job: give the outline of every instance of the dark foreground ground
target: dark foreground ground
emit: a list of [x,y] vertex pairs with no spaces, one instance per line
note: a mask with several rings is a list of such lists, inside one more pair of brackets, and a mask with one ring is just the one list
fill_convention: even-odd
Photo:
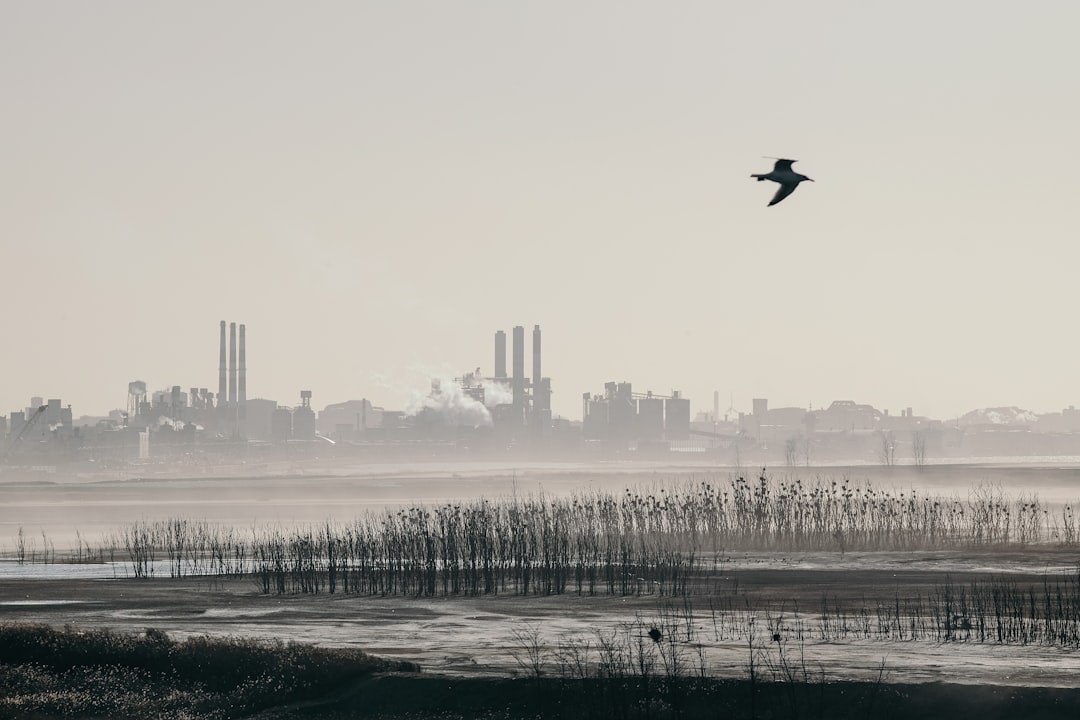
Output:
[[328,649],[302,644],[229,639],[193,638],[179,642],[154,629],[135,634],[53,628],[45,625],[0,625],[0,717],[33,720],[57,718],[164,718],[207,719],[251,717],[266,720],[313,718],[603,718],[888,718],[893,720],[973,717],[982,720],[1025,718],[1080,718],[1080,689],[947,684],[943,683],[897,684],[882,681],[831,682],[796,673],[780,681],[763,682],[749,671],[745,679],[709,679],[662,675],[567,678],[469,678],[423,674],[415,664],[384,660],[353,649]]
[[755,683],[745,680],[682,680],[676,687],[659,681],[647,687],[635,681],[458,678],[410,673],[381,673],[344,683],[317,696],[279,697],[257,708],[240,708],[223,701],[219,706],[205,698],[183,702],[181,688],[169,688],[162,699],[167,705],[118,698],[115,703],[99,696],[92,701],[80,701],[90,690],[76,684],[66,685],[62,691],[41,696],[6,694],[0,707],[0,718],[43,720],[58,718],[169,718],[210,719],[247,717],[266,720],[373,718],[383,720],[561,718],[623,719],[706,718],[728,719],[827,718],[834,720],[954,720],[973,717],[979,720],[1054,719],[1071,720],[1080,717],[1080,689],[958,685],[939,683],[897,685],[862,682]]
[[437,677],[382,675],[370,678],[329,701],[307,707],[275,709],[258,716],[262,718],[558,718],[632,719],[695,718],[740,719],[799,718],[921,720],[972,718],[987,720],[1027,718],[1046,720],[1080,718],[1080,690],[973,686],[945,684],[900,685],[850,682],[797,684],[683,680],[678,686],[609,683],[602,681],[444,679]]
[[715,718],[738,719],[804,718],[920,720],[951,719],[1080,718],[1080,689],[949,683],[889,683],[883,674],[873,681],[829,681],[796,669],[790,676],[766,681],[750,667],[743,679],[722,679],[660,674],[594,676],[589,678],[545,677],[506,678],[427,675],[414,663],[390,661],[353,649],[327,649],[301,643],[206,637],[175,640],[152,628],[137,634],[102,629],[89,631],[38,624],[0,624],[0,719],[49,720],[56,718],[169,718],[192,720],[255,718],[263,720],[377,718],[389,719],[464,718]]
[[[750,659],[749,608],[758,621],[754,656],[778,664],[780,646],[766,639],[780,624],[786,656],[830,681],[871,681],[884,663],[888,683],[912,685],[926,683],[1072,688],[1080,685],[1080,651],[1074,641],[1048,643],[1045,638],[981,642],[976,621],[965,631],[955,620],[953,637],[944,643],[928,601],[948,581],[957,593],[1005,578],[1020,589],[1033,588],[1037,612],[1046,609],[1045,577],[1056,583],[1061,571],[1074,578],[1078,556],[1072,549],[1039,547],[1005,551],[749,554],[727,559],[711,586],[686,598],[648,593],[634,596],[520,595],[433,597],[308,594],[263,594],[251,578],[167,578],[81,577],[84,570],[111,574],[110,568],[58,564],[21,566],[0,562],[0,623],[38,623],[87,631],[107,629],[128,633],[155,628],[175,639],[208,637],[306,643],[329,649],[354,649],[421,666],[426,673],[478,679],[522,675],[523,631],[538,633],[544,675],[578,677],[580,673],[560,672],[558,655],[564,645],[588,649],[588,663],[599,663],[599,642],[615,638],[626,652],[654,625],[673,628],[666,636],[680,639],[677,649],[691,675],[703,664],[712,679],[744,680]],[[877,612],[894,608],[898,599],[919,601],[925,630],[918,638],[881,636]],[[1056,589],[1050,597],[1055,613],[1080,614],[1076,581],[1071,579],[1059,609]],[[828,600],[830,632],[822,633],[824,603]],[[1021,611],[1030,611],[1031,596],[1024,592]]]

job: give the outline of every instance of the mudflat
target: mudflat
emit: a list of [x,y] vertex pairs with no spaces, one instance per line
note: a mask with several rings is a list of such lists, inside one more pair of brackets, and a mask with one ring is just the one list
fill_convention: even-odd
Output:
[[[935,594],[947,583],[956,590],[1006,577],[1013,587],[1036,590],[1041,603],[1046,583],[1077,561],[1075,550],[1045,548],[995,552],[971,552],[744,554],[726,558],[707,591],[676,598],[649,591],[625,596],[499,594],[474,597],[419,597],[340,594],[264,594],[250,578],[186,577],[182,578],[64,577],[65,565],[39,565],[37,576],[14,572],[10,562],[0,566],[0,621],[133,631],[155,628],[178,638],[197,635],[250,637],[314,643],[329,647],[355,647],[374,654],[418,663],[425,671],[468,677],[522,675],[526,628],[535,637],[548,672],[555,672],[561,646],[597,647],[602,636],[627,636],[631,642],[652,627],[670,627],[681,635],[674,647],[695,670],[703,666],[710,677],[744,678],[753,652],[798,652],[800,664],[832,680],[872,679],[884,669],[891,682],[948,682],[1073,688],[1080,680],[1080,650],[1041,643],[978,641],[975,629],[957,620],[948,642],[924,628],[923,636],[882,632],[880,609]],[[934,620],[927,608],[920,627],[929,628]],[[901,617],[907,631],[913,618]]]
[[[0,485],[0,621],[141,633],[151,628],[175,639],[206,636],[295,641],[330,648],[351,648],[420,665],[421,675],[366,680],[402,702],[386,712],[438,713],[437,707],[407,704],[419,692],[435,698],[435,677],[466,694],[484,686],[495,704],[526,686],[565,681],[538,694],[549,699],[595,682],[606,653],[622,652],[651,664],[642,677],[706,680],[710,683],[811,682],[825,693],[860,692],[887,686],[912,714],[893,703],[893,717],[919,717],[921,698],[973,698],[955,687],[983,688],[994,698],[985,717],[1046,700],[1046,718],[1078,707],[1069,690],[1080,685],[1080,637],[1072,637],[1080,613],[1076,601],[1080,547],[1048,537],[1038,543],[1005,543],[966,548],[862,551],[844,548],[737,551],[718,548],[698,558],[699,569],[685,594],[643,580],[618,593],[578,591],[572,586],[558,594],[506,591],[482,595],[361,594],[354,592],[268,592],[251,576],[201,575],[137,577],[114,533],[129,524],[181,517],[247,531],[264,523],[287,529],[343,521],[368,513],[468,499],[531,496],[566,497],[668,487],[746,476],[736,469],[621,464],[607,467],[547,464],[542,466],[421,466],[313,469],[303,474],[126,477],[104,476],[21,478]],[[935,467],[782,469],[773,476],[783,482],[830,483],[833,479],[964,499],[986,486],[1013,502],[1038,497],[1048,522],[1072,501],[1078,472],[1075,467]],[[340,707],[321,706],[328,716],[356,714],[345,700]],[[17,562],[15,534],[20,531],[30,557]],[[81,562],[71,562],[71,549],[82,542]],[[547,709],[571,717],[569,705]]]

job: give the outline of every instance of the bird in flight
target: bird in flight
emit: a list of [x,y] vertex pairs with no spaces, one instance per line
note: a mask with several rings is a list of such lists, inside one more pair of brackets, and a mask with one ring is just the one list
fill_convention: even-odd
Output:
[[754,174],[750,176],[760,181],[769,180],[780,184],[777,192],[768,205],[772,206],[782,201],[792,193],[802,181],[813,181],[811,178],[793,171],[792,166],[797,160],[772,158],[776,160],[773,171],[765,174]]

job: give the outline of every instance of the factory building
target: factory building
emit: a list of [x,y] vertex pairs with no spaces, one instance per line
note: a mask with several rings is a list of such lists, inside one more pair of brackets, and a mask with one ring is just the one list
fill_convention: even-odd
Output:
[[331,437],[337,441],[356,441],[364,439],[368,428],[376,428],[380,426],[382,410],[374,407],[368,399],[360,399],[331,404],[318,413],[318,431],[324,436]]
[[[469,435],[489,436],[509,445],[527,445],[548,441],[552,432],[551,379],[543,376],[542,353],[542,333],[538,324],[532,330],[531,371],[527,375],[526,356],[526,332],[523,326],[513,327],[511,335],[510,375],[507,374],[507,333],[501,330],[496,332],[494,338],[494,374],[486,376],[477,368],[454,379],[452,387],[437,379],[433,379],[430,392],[409,415],[406,424],[414,427],[416,440],[462,440]],[[383,421],[377,427],[367,423],[366,428],[391,429],[386,422],[389,414],[381,413]]]
[[312,391],[308,390],[301,390],[301,404],[292,411],[292,438],[297,440],[312,441],[317,437],[316,416],[311,406]]
[[586,441],[602,441],[621,447],[687,440],[690,434],[690,402],[678,391],[673,391],[670,396],[658,395],[650,391],[643,394],[634,392],[630,382],[608,382],[602,395],[583,394],[583,436]]
[[[534,325],[531,346],[532,357],[531,378],[525,375],[525,330],[523,326],[515,326],[512,331],[512,374],[510,378],[511,398],[510,409],[496,409],[500,403],[487,403],[493,410],[493,422],[496,428],[514,437],[522,436],[522,431],[527,430],[534,440],[549,436],[552,424],[551,401],[551,379],[542,375],[542,333],[539,325]],[[490,380],[496,384],[504,385],[506,378],[506,333],[500,330],[495,333],[495,375]]]
[[259,398],[254,398],[246,401],[246,416],[245,423],[247,440],[268,441],[273,438],[272,423],[272,418],[278,407],[277,401]]
[[669,441],[679,441],[688,439],[690,434],[690,424],[691,412],[689,399],[682,396],[680,391],[673,391],[672,396],[664,399],[665,411],[665,438]]
[[646,396],[637,400],[637,438],[652,441],[662,440],[664,436],[665,400],[648,392]]
[[269,405],[273,401],[252,401],[258,409],[260,427],[266,422],[267,412],[269,419],[269,440],[278,443],[293,441],[314,441],[319,436],[315,413],[311,406],[312,391],[303,389],[300,393],[301,403],[294,408],[283,406],[277,406],[270,410]]
[[[223,321],[219,322],[219,353],[218,386],[216,394],[205,387],[189,386],[187,391],[177,385],[148,393],[147,382],[139,380],[129,382],[126,412],[123,416],[123,426],[135,429],[154,429],[167,427],[171,430],[180,430],[190,425],[189,434],[206,430],[219,438],[241,439],[247,436],[245,424],[247,411],[246,342],[246,325]],[[269,434],[268,421],[263,417],[261,433]]]
[[282,443],[286,442],[292,438],[293,432],[293,414],[291,409],[279,405],[272,413],[271,422],[271,440],[275,442]]
[[80,430],[74,426],[71,405],[63,406],[61,400],[57,398],[46,400],[40,397],[32,397],[31,406],[23,410],[11,412],[8,417],[0,417],[0,463],[36,462],[48,456],[63,455],[77,446],[81,439]]
[[39,442],[51,439],[64,440],[71,438],[76,434],[74,426],[71,406],[63,406],[61,399],[55,398],[46,401],[39,397],[32,397],[31,406],[22,411],[11,412],[8,418],[0,418],[0,439],[7,437],[13,441],[17,438],[21,442]]

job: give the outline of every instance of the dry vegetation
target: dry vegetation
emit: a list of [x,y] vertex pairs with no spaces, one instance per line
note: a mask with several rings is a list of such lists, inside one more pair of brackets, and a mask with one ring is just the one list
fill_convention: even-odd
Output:
[[[82,542],[70,559],[77,561],[125,559],[133,576],[253,575],[264,593],[348,593],[420,596],[478,595],[503,593],[632,595],[646,591],[679,596],[707,589],[709,573],[727,553],[743,551],[881,551],[1008,547],[1041,544],[1076,546],[1080,540],[1071,504],[1051,511],[1034,495],[1011,498],[992,486],[977,486],[966,498],[937,496],[826,479],[813,482],[769,478],[763,473],[756,479],[705,480],[670,488],[554,497],[535,495],[367,513],[351,523],[289,528],[262,525],[247,532],[186,518],[134,523],[93,547]],[[50,559],[48,539],[42,538],[43,553],[29,555],[20,529],[17,559]]]
[[892,684],[884,659],[873,679],[837,682],[804,660],[800,643],[766,634],[747,644],[744,678],[710,679],[683,636],[694,628],[684,613],[672,606],[648,622],[636,621],[619,632],[568,638],[553,649],[545,646],[528,624],[517,635],[514,651],[526,676],[515,680],[426,677],[409,664],[380,661],[355,650],[319,649],[305,645],[199,638],[177,643],[156,629],[137,634],[86,632],[33,625],[0,625],[0,716],[35,720],[72,717],[169,718],[191,720],[247,717],[265,720],[373,718],[388,720],[506,719],[528,717],[645,720],[692,717],[762,720],[770,718],[829,717],[835,720],[879,718],[928,720],[965,715],[977,706],[982,720],[1019,717],[1074,718],[1080,710],[1080,691],[1064,689]]
[[[885,490],[844,480],[771,479],[763,473],[752,481],[742,477],[686,483],[675,487],[554,497],[535,495],[367,513],[351,523],[290,528],[263,525],[247,531],[184,518],[133,523],[94,546],[82,540],[66,558],[74,563],[107,559],[122,561],[133,577],[250,577],[262,594],[344,594],[419,597],[518,595],[701,597],[699,613],[706,601],[717,640],[751,638],[750,621],[770,605],[754,606],[721,580],[728,553],[809,551],[848,552],[956,550],[998,551],[1020,547],[1074,547],[1080,542],[1071,505],[1050,510],[1033,494],[1010,499],[998,488],[978,485],[965,498],[936,496],[909,490]],[[1080,647],[1080,569],[1045,574],[1037,584],[1017,582],[1004,575],[957,583],[946,578],[925,592],[898,590],[853,604],[824,596],[801,614],[797,604],[786,608],[786,623],[798,637],[826,641],[860,639],[953,641],[957,640]],[[27,554],[25,537],[20,528],[17,561],[57,561],[56,551]]]
[[185,718],[224,718],[252,715],[260,710],[317,697],[372,673],[393,670],[417,670],[412,664],[388,662],[355,650],[329,650],[297,644],[265,643],[248,640],[195,638],[182,642],[173,641],[164,633],[150,630],[138,635],[101,631],[81,632],[38,625],[0,625],[0,717],[68,717],[75,716]]
[[[772,597],[748,592],[725,566],[735,553],[826,553],[840,559],[853,553],[926,552],[1000,553],[1026,549],[1029,558],[1080,544],[1071,505],[1045,507],[1035,495],[1010,497],[994,486],[976,486],[964,497],[877,488],[843,479],[795,480],[758,476],[701,480],[675,486],[555,496],[537,494],[366,513],[352,522],[290,527],[263,525],[245,530],[187,518],[135,522],[92,543],[80,537],[74,548],[58,553],[48,538],[17,534],[14,557],[17,562],[112,562],[134,584],[160,579],[199,578],[242,586],[249,595],[338,596],[421,599],[460,598],[654,598],[656,611],[580,633],[545,638],[534,624],[515,629],[509,653],[537,694],[527,702],[491,684],[481,709],[414,708],[415,692],[403,691],[397,705],[380,707],[324,706],[317,716],[514,717],[541,709],[552,717],[580,717],[575,707],[594,717],[677,717],[701,707],[725,707],[723,717],[799,716],[873,717],[888,693],[895,709],[901,692],[885,681],[889,671],[883,659],[876,678],[844,689],[805,657],[811,643],[878,642],[980,643],[1080,649],[1080,568],[1019,575],[935,576],[932,582],[913,587],[876,587],[865,596]],[[267,646],[238,640],[173,642],[160,632],[138,637],[75,632],[10,626],[0,644],[0,691],[7,708],[48,718],[80,713],[135,716],[216,717],[255,713],[329,693],[371,658],[285,645]],[[722,646],[742,648],[745,674],[737,680],[714,676],[709,653]],[[280,717],[305,715],[295,707]]]

